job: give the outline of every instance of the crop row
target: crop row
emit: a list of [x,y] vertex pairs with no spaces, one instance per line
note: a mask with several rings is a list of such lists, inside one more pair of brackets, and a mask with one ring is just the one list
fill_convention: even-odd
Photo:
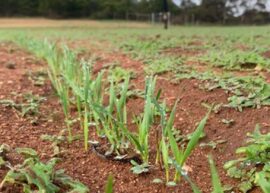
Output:
[[[94,60],[86,61],[82,60],[78,61],[76,53],[72,51],[65,45],[60,46],[47,40],[39,41],[22,38],[17,38],[16,42],[47,61],[49,67],[48,74],[54,89],[59,98],[65,117],[65,121],[67,133],[67,138],[70,145],[75,140],[77,135],[73,128],[75,123],[79,123],[83,135],[84,145],[84,150],[89,151],[90,147],[96,151],[98,147],[105,142],[105,152],[102,156],[116,160],[126,160],[131,152],[135,154],[132,158],[128,159],[133,165],[131,169],[133,173],[138,174],[151,172],[152,166],[148,160],[151,155],[149,151],[150,147],[149,140],[151,130],[155,129],[160,133],[156,147],[155,165],[161,164],[165,174],[165,184],[169,186],[173,186],[180,182],[182,177],[190,183],[194,193],[200,192],[199,188],[191,181],[185,168],[185,164],[188,158],[192,153],[204,132],[204,128],[211,111],[202,119],[186,144],[180,146],[174,134],[175,130],[174,123],[178,100],[169,112],[165,100],[161,101],[161,90],[156,90],[157,77],[147,77],[145,81],[145,87],[143,95],[144,103],[143,112],[137,116],[133,116],[133,121],[136,128],[134,133],[130,131],[129,123],[132,118],[127,111],[127,104],[129,100],[130,76],[126,76],[124,80],[121,84],[116,84],[117,80],[111,79],[106,79],[105,71],[102,71],[97,74],[93,73]],[[212,177],[213,188],[213,192],[220,193],[225,191],[220,182],[212,157],[209,155],[209,160]],[[258,183],[264,190],[269,186],[266,182],[266,177],[261,173],[254,175],[259,179]],[[163,183],[162,179],[155,179],[154,182],[159,183]],[[71,111],[74,107],[77,109],[75,114]]]

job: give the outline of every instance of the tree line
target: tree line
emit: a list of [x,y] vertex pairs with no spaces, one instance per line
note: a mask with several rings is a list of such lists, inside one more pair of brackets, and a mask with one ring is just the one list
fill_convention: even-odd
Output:
[[[55,18],[76,18],[87,17],[101,19],[125,18],[127,13],[145,13],[158,12],[162,11],[162,0],[142,0],[138,1],[134,0],[0,0],[0,15],[8,17],[21,16],[41,16]],[[170,8],[174,9],[177,7],[170,1]]]
[[[39,16],[51,18],[82,18],[105,19],[126,19],[131,14],[144,14],[159,13],[164,10],[164,0],[0,0],[0,17],[10,17]],[[176,5],[173,0],[167,0],[169,10],[173,16],[173,23],[220,23],[224,24],[239,23],[266,23],[270,21],[270,15],[266,10],[266,4],[268,0],[257,0],[256,4],[252,5],[246,3],[246,0],[202,0],[199,5],[192,0],[182,0],[180,5]]]
[[179,17],[177,17],[175,22],[180,23],[194,23],[192,24],[201,23],[208,23],[231,24],[239,24],[237,23],[246,24],[263,24],[270,23],[270,16],[268,4],[270,0],[209,0],[202,0],[200,4],[196,5],[193,0],[183,0],[181,6],[180,11],[179,9],[175,15]]

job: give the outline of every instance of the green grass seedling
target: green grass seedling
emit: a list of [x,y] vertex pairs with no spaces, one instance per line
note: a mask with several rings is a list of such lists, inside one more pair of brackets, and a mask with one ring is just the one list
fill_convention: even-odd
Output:
[[88,149],[89,131],[89,120],[88,115],[89,117],[88,108],[89,93],[90,81],[90,75],[89,68],[85,63],[83,66],[84,77],[83,82],[84,80],[84,91],[83,95],[85,103],[84,110],[84,125],[83,123],[84,129],[83,127],[84,135],[84,146],[86,152]]
[[62,106],[65,117],[65,120],[68,132],[68,141],[71,142],[72,142],[72,137],[73,139],[71,125],[70,112],[70,108],[69,93],[69,89],[66,85],[62,85],[64,86],[60,88],[62,89],[58,91],[59,96]]
[[164,136],[162,138],[161,145],[161,149],[163,161],[163,163],[165,170],[166,179],[166,183],[169,183],[170,179],[169,178],[169,172],[170,168],[169,163],[169,147],[165,141]]
[[156,78],[148,78],[146,81],[145,97],[145,101],[143,117],[137,121],[138,130],[138,134],[129,134],[130,139],[133,144],[137,150],[140,154],[143,162],[144,164],[148,164],[149,154],[149,143],[148,145],[149,130],[153,122],[154,114],[154,110],[152,101],[154,93],[155,88]]
[[[179,148],[176,140],[172,133],[172,130],[168,130],[168,134],[170,146],[173,154],[173,157],[177,163],[180,167],[183,167],[187,159],[191,154],[194,149],[198,143],[200,138],[204,131],[204,128],[206,124],[209,114],[209,112],[200,122],[196,129],[192,135],[190,141],[189,141],[185,150]],[[180,179],[181,174],[180,173],[176,171],[175,178],[175,182],[179,181]]]
[[[270,174],[270,167],[269,162],[270,158],[269,154],[270,142],[269,144],[270,138],[270,134],[268,133],[265,134],[261,133],[259,125],[257,125],[254,132],[248,134],[247,146],[242,147],[238,148],[235,152],[241,156],[235,160],[232,160],[225,163],[224,167],[227,171],[227,175],[232,178],[239,179],[239,183],[237,187],[241,192],[247,192],[260,185],[266,186],[267,185],[263,182],[270,179],[268,177]],[[266,176],[267,177],[265,180],[261,177]],[[261,183],[258,179],[259,176],[261,180]]]
[[256,180],[259,186],[260,186],[264,193],[269,193],[270,191],[270,184],[269,179],[268,181],[264,172],[260,172],[256,174]]
[[209,156],[208,158],[210,166],[211,173],[212,179],[213,191],[211,192],[216,193],[224,193],[224,191],[220,180],[219,177],[216,167],[213,160],[212,156]]
[[[212,183],[213,188],[212,193],[224,193],[224,189],[222,186],[217,170],[214,162],[212,156],[209,156],[208,159],[210,167]],[[189,183],[192,189],[193,193],[202,193],[202,192],[195,183],[191,180],[187,174],[178,163],[174,160],[173,159],[173,164],[179,174],[181,174],[185,180]]]
[[111,175],[109,175],[105,189],[105,193],[113,193],[113,176]]

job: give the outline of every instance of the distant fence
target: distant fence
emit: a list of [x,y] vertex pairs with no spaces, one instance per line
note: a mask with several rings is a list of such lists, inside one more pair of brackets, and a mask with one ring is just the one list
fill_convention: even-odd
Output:
[[[153,24],[159,24],[163,22],[162,18],[163,14],[161,13],[149,13],[151,14],[143,13],[127,13],[126,16],[126,20],[129,21],[136,21],[147,22]],[[171,23],[171,15],[169,12],[169,23]]]
[[[259,24],[269,24],[270,22],[270,13],[252,13],[243,15],[240,17],[236,17],[228,16],[224,15],[224,18],[219,20],[220,21],[205,21],[201,18],[200,17],[195,15],[196,14],[187,14],[183,13],[179,14],[173,14],[169,13],[169,24],[180,24],[197,25],[206,23],[216,23],[225,25],[228,24]],[[136,21],[145,22],[153,24],[160,24],[163,22],[162,17],[162,13],[126,13],[126,15],[125,19],[128,21]]]

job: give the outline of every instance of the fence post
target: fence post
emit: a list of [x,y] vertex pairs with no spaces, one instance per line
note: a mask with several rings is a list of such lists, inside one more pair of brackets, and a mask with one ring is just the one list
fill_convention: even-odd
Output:
[[171,12],[168,12],[168,25],[171,26],[172,21],[172,17]]
[[130,20],[129,19],[129,12],[127,10],[126,15],[126,21]]
[[153,26],[155,23],[155,13],[152,13],[151,16],[152,20],[151,18],[152,22]]

